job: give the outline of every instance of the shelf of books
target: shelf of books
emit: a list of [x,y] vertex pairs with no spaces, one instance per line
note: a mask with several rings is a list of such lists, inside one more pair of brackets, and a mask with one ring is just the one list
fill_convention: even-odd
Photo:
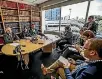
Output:
[[0,1],[0,36],[4,36],[3,35],[5,32],[5,28],[7,27],[11,27],[13,32],[17,34],[20,34],[22,31],[24,27],[26,27],[30,28],[31,24],[35,24],[36,28],[39,29],[41,25],[40,24],[40,8],[38,6],[34,6],[26,4],[20,3],[9,1]]

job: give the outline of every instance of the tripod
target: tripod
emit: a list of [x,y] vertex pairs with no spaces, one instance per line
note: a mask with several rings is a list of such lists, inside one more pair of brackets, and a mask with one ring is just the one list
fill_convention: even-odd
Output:
[[24,70],[24,66],[23,68],[24,64],[24,62],[23,57],[21,53],[21,45],[17,45],[19,46],[16,46],[15,50],[13,52],[15,55],[16,53],[18,57],[18,61],[17,68],[21,67],[22,70]]

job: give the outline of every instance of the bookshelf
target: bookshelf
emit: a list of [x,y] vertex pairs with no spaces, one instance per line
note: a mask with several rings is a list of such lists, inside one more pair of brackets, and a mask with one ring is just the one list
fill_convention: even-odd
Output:
[[4,28],[5,29],[3,25],[4,25],[2,16],[1,7],[0,10],[0,49],[2,45],[3,47],[4,43],[3,36],[4,32]]
[[7,27],[11,27],[13,32],[17,34],[20,34],[25,26],[26,27],[29,29],[31,25],[31,24],[35,24],[35,28],[40,29],[41,27],[40,22],[41,24],[40,19],[40,8],[38,6],[34,6],[26,4],[16,2],[8,1],[0,1],[0,37],[3,37],[3,35],[5,32],[5,28]]

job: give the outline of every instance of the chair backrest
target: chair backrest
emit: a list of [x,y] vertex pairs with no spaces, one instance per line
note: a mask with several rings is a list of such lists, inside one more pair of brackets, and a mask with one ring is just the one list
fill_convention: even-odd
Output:
[[2,37],[0,37],[0,44],[4,44],[4,38]]

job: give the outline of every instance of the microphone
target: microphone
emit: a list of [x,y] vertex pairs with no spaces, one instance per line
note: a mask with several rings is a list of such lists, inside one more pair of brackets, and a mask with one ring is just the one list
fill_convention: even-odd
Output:
[[21,47],[21,45],[20,45],[16,46],[16,47],[13,51],[14,54],[18,54],[19,53],[20,55],[21,56],[18,55],[18,63],[17,68],[19,68],[20,67],[23,71],[24,69],[24,65],[25,65],[21,52],[22,52]]
[[20,55],[21,52],[25,52],[25,50],[21,50],[21,46],[23,47],[27,47],[24,45],[19,45],[17,46],[16,47],[13,51],[14,54],[18,54],[19,53]]

